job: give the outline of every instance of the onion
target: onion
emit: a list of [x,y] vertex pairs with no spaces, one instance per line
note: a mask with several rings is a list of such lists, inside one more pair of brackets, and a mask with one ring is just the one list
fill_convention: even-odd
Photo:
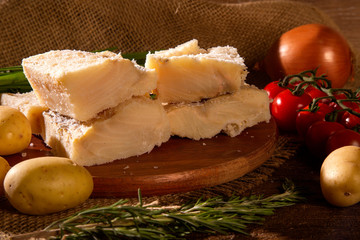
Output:
[[330,27],[320,24],[308,24],[297,27],[286,32],[272,45],[268,53],[260,66],[264,69],[271,79],[274,81],[281,79],[287,75],[297,74],[303,71],[310,70],[318,68],[317,75],[325,74],[332,83],[332,88],[341,88],[349,81],[353,81],[353,70],[352,53],[349,45],[342,35]]

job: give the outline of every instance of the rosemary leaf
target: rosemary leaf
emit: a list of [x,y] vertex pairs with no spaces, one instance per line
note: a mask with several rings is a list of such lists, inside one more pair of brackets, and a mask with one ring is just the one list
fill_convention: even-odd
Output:
[[139,190],[139,204],[134,206],[127,204],[127,201],[122,199],[112,205],[84,210],[50,225],[45,230],[56,229],[59,233],[56,239],[118,239],[119,237],[149,239],[180,239],[193,232],[203,232],[213,234],[226,234],[230,232],[235,232],[247,234],[246,229],[248,224],[261,224],[264,220],[264,216],[273,215],[276,208],[289,206],[303,200],[291,181],[287,180],[283,186],[285,192],[274,195],[265,198],[261,196],[253,196],[241,198],[237,197],[233,197],[227,200],[220,198],[212,198],[204,200],[200,199],[195,202],[172,208],[163,208],[153,205],[143,205],[142,202],[141,192]]

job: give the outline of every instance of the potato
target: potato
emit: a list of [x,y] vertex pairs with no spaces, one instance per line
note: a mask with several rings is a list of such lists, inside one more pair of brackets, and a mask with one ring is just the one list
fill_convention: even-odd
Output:
[[74,207],[82,203],[89,198],[93,189],[93,179],[87,169],[76,164],[68,158],[56,157],[41,157],[26,160],[17,164],[10,169],[5,178],[4,182],[5,194],[12,206],[22,213],[33,215],[42,215],[60,211]]
[[6,174],[9,170],[10,169],[10,165],[9,164],[4,158],[0,157],[0,196],[3,196],[4,192],[3,182]]
[[354,146],[346,146],[337,149],[330,153],[324,161],[321,167],[320,174],[320,183],[323,195],[328,202],[334,206],[345,207],[353,205],[360,201],[360,147]]
[[29,144],[31,140],[32,134],[31,126],[29,120],[17,109],[5,106],[0,106],[0,155],[8,155],[17,153],[25,149]]

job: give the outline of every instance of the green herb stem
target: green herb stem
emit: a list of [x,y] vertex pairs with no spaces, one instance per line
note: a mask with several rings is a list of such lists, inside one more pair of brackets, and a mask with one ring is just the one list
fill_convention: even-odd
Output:
[[289,206],[303,200],[291,181],[287,180],[284,189],[283,193],[264,198],[262,196],[238,197],[233,197],[227,200],[220,198],[212,198],[205,200],[200,199],[195,202],[171,208],[162,208],[156,205],[142,205],[142,201],[141,192],[139,192],[139,204],[134,206],[127,204],[127,200],[121,200],[109,206],[87,209],[65,219],[55,222],[44,230],[58,229],[59,234],[55,239],[101,239],[105,237],[108,239],[116,239],[120,237],[126,237],[146,239],[176,239],[183,238],[187,235],[194,232],[203,232],[213,234],[226,234],[230,232],[235,232],[247,234],[246,229],[248,224],[259,224],[264,221],[264,217],[274,214],[275,209],[281,207]]
[[[316,98],[310,103],[308,111],[315,112],[319,110],[318,103],[324,100],[335,103],[341,108],[338,110],[336,110],[329,114],[326,118],[329,121],[333,121],[336,117],[337,113],[340,112],[346,111],[356,116],[360,117],[360,113],[349,107],[344,103],[348,102],[360,104],[360,88],[355,91],[350,89],[338,88],[331,88],[331,81],[327,79],[326,75],[316,76],[317,68],[316,69],[304,71],[298,74],[290,75],[285,77],[279,81],[278,85],[291,91],[293,95],[298,96],[304,94],[305,90],[308,86],[312,86],[318,89],[326,94],[327,96]],[[343,99],[339,99],[335,96],[340,94],[342,94],[346,97]],[[291,85],[294,83],[295,87]]]

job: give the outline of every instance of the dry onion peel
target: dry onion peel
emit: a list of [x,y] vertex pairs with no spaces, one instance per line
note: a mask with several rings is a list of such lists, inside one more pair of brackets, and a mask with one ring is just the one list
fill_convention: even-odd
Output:
[[353,55],[350,47],[347,41],[340,33],[328,26],[320,24],[307,24],[292,29],[282,34],[278,40],[274,42],[263,61],[258,66],[265,71],[273,81],[279,80],[288,75],[292,75],[306,70],[318,68],[318,74],[325,74],[332,83],[332,87],[337,88],[341,88],[348,82],[352,82],[354,77],[353,64]]

